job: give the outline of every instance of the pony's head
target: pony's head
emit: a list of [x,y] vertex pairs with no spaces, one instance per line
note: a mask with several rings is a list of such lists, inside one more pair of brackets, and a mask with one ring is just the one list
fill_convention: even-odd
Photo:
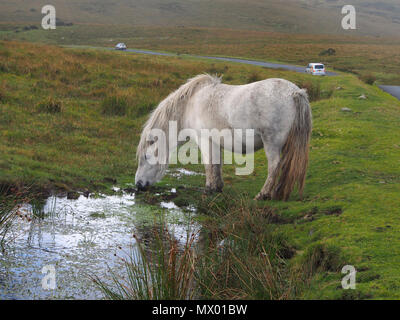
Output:
[[167,152],[168,148],[165,138],[165,134],[159,129],[148,130],[146,128],[142,134],[137,153],[138,166],[135,177],[135,184],[139,190],[144,190],[161,180],[165,174],[168,166],[168,156]]

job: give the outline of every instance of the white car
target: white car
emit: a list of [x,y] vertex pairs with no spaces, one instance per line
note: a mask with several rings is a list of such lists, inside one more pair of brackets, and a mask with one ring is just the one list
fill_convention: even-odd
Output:
[[307,66],[306,71],[306,72],[311,74],[314,75],[320,75],[325,76],[326,74],[326,72],[324,64],[320,63],[311,63]]
[[115,47],[116,50],[126,50],[127,48],[127,46],[123,43],[118,43]]

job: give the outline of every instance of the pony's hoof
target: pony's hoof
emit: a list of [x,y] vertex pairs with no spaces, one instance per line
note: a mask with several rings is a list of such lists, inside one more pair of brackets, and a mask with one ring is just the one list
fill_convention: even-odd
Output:
[[204,194],[209,195],[217,193],[222,193],[222,188],[216,188],[206,187],[204,191]]
[[254,199],[254,200],[258,201],[271,200],[271,196],[268,194],[264,194],[260,192]]
[[262,195],[260,194],[258,194],[254,199],[254,200],[259,201],[264,200]]

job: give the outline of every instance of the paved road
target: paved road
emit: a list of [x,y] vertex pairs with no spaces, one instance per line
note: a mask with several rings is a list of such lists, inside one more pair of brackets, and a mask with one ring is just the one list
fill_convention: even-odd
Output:
[[[291,71],[293,71],[301,73],[306,73],[306,67],[297,66],[291,65],[281,64],[266,62],[251,60],[235,58],[220,57],[204,56],[196,56],[194,57],[200,58],[218,60],[247,64],[265,67],[275,69],[283,69]],[[328,76],[335,76],[338,74],[336,73],[327,71],[326,74]]]
[[387,92],[393,96],[400,100],[400,86],[396,86],[380,85],[382,86],[378,86],[384,91]]
[[[236,58],[220,57],[206,56],[188,55],[184,55],[191,57],[204,59],[215,60],[226,61],[259,66],[276,69],[283,69],[297,72],[302,73],[306,72],[305,67],[282,64],[272,63],[253,60],[242,59]],[[128,49],[127,48],[126,52],[132,52],[136,53],[156,55],[169,56],[176,56],[176,54],[168,53],[157,52],[148,50]],[[336,76],[338,73],[331,72],[327,72],[327,76]]]
[[[123,51],[130,52],[145,54],[155,55],[162,56],[176,56],[178,55],[170,53],[166,53],[151,51],[147,50],[131,49],[127,49]],[[110,48],[110,50],[115,50],[114,48]]]

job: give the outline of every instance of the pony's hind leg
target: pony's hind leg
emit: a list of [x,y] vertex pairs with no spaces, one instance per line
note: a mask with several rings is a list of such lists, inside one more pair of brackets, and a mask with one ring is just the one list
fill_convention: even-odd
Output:
[[263,187],[259,193],[255,198],[255,200],[268,200],[272,199],[273,191],[273,183],[278,173],[278,168],[280,160],[280,154],[281,148],[276,146],[267,146],[264,142],[264,147],[265,151],[268,161],[268,176],[266,181]]

